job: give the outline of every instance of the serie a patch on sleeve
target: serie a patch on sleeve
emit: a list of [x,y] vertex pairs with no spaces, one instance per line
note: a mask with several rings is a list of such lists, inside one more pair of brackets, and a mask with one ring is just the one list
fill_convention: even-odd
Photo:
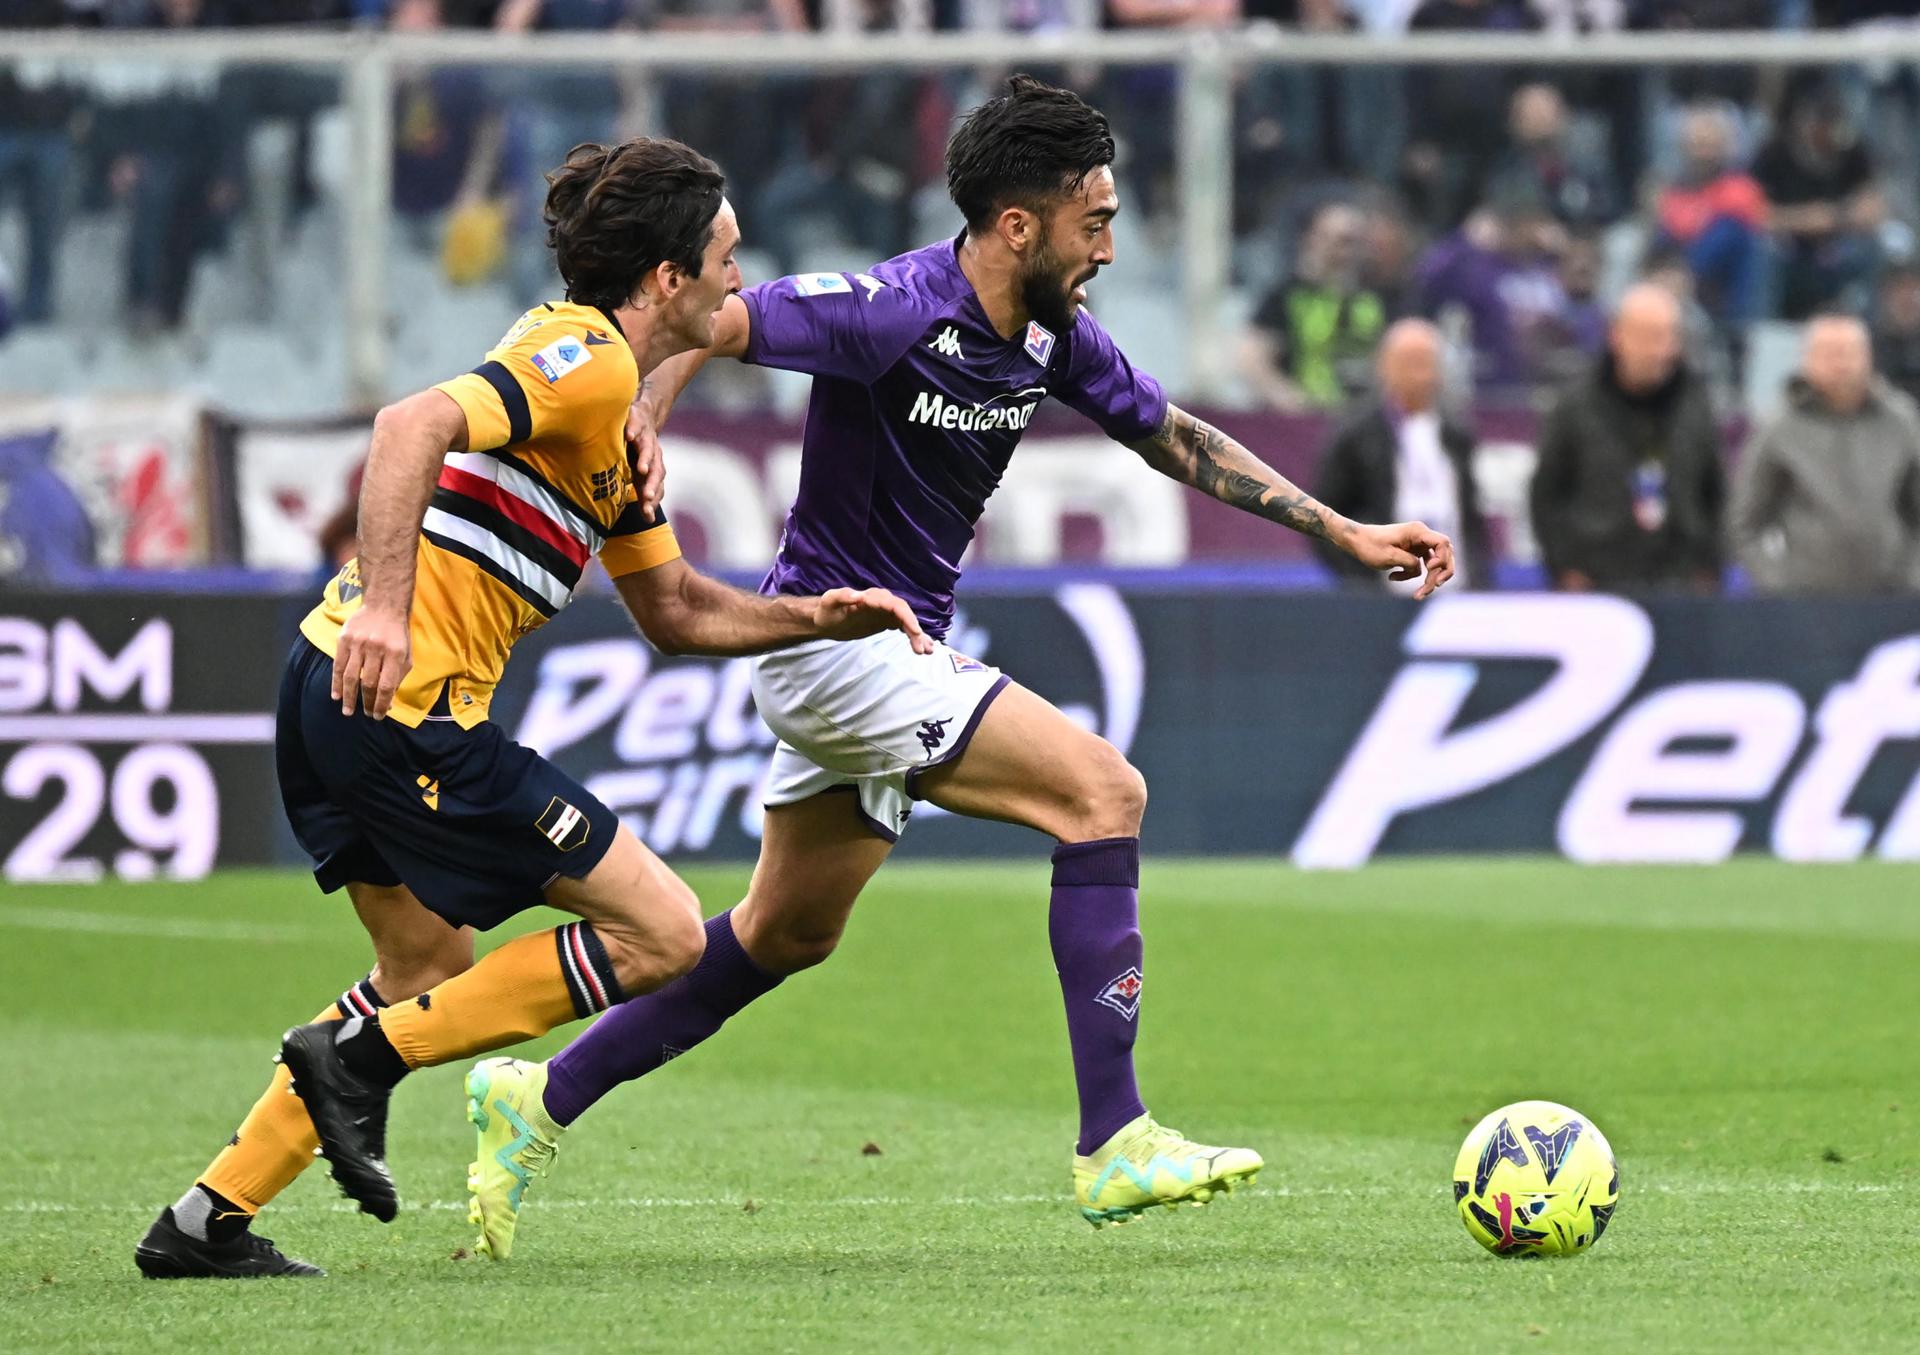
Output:
[[570,372],[590,361],[593,355],[579,338],[569,335],[556,340],[534,354],[530,360],[550,384],[555,383]]
[[839,293],[851,293],[852,285],[844,275],[836,273],[796,274],[792,280],[794,292],[798,295],[808,297]]

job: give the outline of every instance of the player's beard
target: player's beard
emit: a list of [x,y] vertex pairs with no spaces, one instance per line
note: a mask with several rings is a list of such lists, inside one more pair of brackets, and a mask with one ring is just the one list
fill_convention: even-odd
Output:
[[1021,302],[1029,317],[1057,335],[1069,333],[1074,316],[1073,291],[1078,284],[1067,276],[1060,260],[1043,240],[1019,271],[1018,284]]

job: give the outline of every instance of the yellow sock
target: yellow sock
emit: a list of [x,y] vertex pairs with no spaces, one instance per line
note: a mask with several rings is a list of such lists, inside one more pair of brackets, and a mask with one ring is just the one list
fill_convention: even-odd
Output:
[[409,1069],[432,1066],[468,1057],[541,1035],[561,1024],[603,1010],[624,998],[605,951],[589,923],[578,922],[514,939],[481,959],[474,967],[413,1000],[385,1009],[379,1015],[379,1027]]
[[[253,1214],[275,1197],[314,1161],[318,1140],[300,1097],[289,1094],[290,1073],[284,1066],[276,1067],[269,1087],[254,1105],[230,1143],[224,1147],[197,1181]],[[369,982],[364,979],[314,1019],[318,1021],[340,1019],[348,1010],[365,1015],[383,1005]]]

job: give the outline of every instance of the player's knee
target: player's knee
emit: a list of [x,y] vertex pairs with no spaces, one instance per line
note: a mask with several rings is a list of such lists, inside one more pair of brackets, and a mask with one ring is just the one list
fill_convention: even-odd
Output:
[[750,960],[766,973],[786,976],[822,963],[834,952],[844,932],[845,919],[808,919],[805,909],[792,910],[766,909],[751,895],[732,911],[732,924],[736,938]]
[[843,928],[826,929],[815,927],[786,929],[770,937],[762,937],[765,956],[755,953],[756,961],[772,972],[784,975],[798,972],[821,964],[835,951],[843,933]]
[[1077,803],[1072,835],[1075,840],[1094,840],[1113,837],[1131,837],[1139,834],[1147,802],[1147,790],[1144,776],[1114,747],[1103,740],[1098,743],[1103,751],[1093,759]]
[[669,890],[648,900],[646,916],[616,923],[595,923],[595,930],[605,948],[623,990],[629,996],[654,990],[693,969],[704,952],[706,937],[696,895],[675,877]]
[[471,936],[462,932],[450,932],[446,938],[425,942],[381,946],[370,980],[382,1000],[391,1004],[415,997],[464,972],[473,965],[473,948]]

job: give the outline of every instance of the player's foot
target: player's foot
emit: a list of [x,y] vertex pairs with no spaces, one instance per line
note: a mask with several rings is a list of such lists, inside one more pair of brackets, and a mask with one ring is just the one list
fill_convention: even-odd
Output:
[[320,1141],[320,1149],[343,1192],[381,1222],[390,1222],[397,1213],[397,1193],[385,1160],[385,1133],[391,1089],[361,1078],[345,1065],[334,1039],[343,1022],[333,1020],[295,1027],[284,1034],[280,1057],[292,1073],[291,1091],[302,1098]]
[[327,1272],[313,1264],[285,1256],[272,1241],[245,1229],[230,1241],[219,1243],[193,1238],[177,1225],[172,1207],[163,1210],[136,1248],[135,1259],[139,1271],[149,1279],[296,1277],[324,1277]]
[[548,1079],[546,1064],[497,1057],[477,1064],[467,1075],[468,1117],[478,1130],[478,1151],[469,1169],[470,1221],[482,1230],[475,1250],[499,1262],[510,1258],[519,1211],[530,1183],[549,1169],[562,1130],[545,1112],[543,1097]]
[[1092,1154],[1074,1157],[1075,1191],[1084,1217],[1095,1226],[1126,1222],[1150,1208],[1186,1202],[1201,1206],[1236,1186],[1251,1183],[1264,1164],[1260,1155],[1251,1149],[1215,1147],[1193,1143],[1144,1114],[1124,1126]]

